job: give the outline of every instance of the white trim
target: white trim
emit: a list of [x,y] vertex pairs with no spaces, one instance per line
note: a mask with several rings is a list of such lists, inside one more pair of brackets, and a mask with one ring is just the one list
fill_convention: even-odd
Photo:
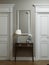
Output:
[[49,12],[49,5],[36,5],[35,7],[36,11],[34,11],[39,13],[42,12]]
[[[39,55],[39,49],[38,51],[39,47],[38,44],[39,46],[38,42],[39,44],[39,30],[38,32],[39,28],[38,30],[39,26],[38,28],[39,24],[37,21],[38,17],[37,19],[38,15],[38,13],[42,13],[40,12],[45,13],[43,12],[48,13],[49,13],[49,5],[36,5],[35,8],[35,13],[36,11],[35,16],[35,46],[36,52],[35,50],[36,57],[35,55],[35,60],[40,60]],[[47,59],[45,60],[49,60],[49,59],[44,58],[44,59],[40,59],[43,60]]]
[[[31,19],[30,21],[31,14],[30,10],[26,10],[27,13],[28,13],[27,16],[28,22],[27,20],[28,24],[28,33],[23,33],[26,34],[31,34],[30,30],[31,32],[30,27],[30,23]],[[21,10],[17,10],[16,9],[17,13],[17,22],[18,20],[16,27],[17,25],[18,30],[19,28],[19,21],[20,23],[19,18],[19,14]],[[26,11],[24,10],[22,10],[22,11]]]
[[0,12],[12,12],[11,8],[13,8],[14,4],[0,4]]
[[[28,60],[32,61],[32,57],[16,57],[16,60]],[[14,56],[13,58],[10,60],[14,60]]]
[[30,11],[26,11],[28,12],[28,32],[30,35]]
[[17,28],[19,29],[19,21],[20,23],[19,18],[19,10],[17,10],[17,25],[18,27]]
[[8,60],[8,59],[4,57],[0,57],[0,60]]
[[34,58],[34,61],[37,61],[38,59],[37,60],[35,56]]
[[31,6],[49,6],[49,4],[37,4],[35,3]]
[[38,12],[37,14],[36,12],[35,17],[35,59],[38,60],[39,60],[38,53],[38,40],[37,42],[38,38],[38,30],[37,32],[38,28],[38,27],[37,23],[38,25],[37,19],[38,15],[37,17]]
[[[42,58],[44,59],[41,58],[40,60],[45,60],[49,60],[49,58]],[[34,61],[39,61],[39,60],[38,58],[34,57]]]
[[13,13],[11,11],[10,16],[10,60],[12,58],[13,52]]
[[10,61],[13,57],[13,7],[11,8],[10,19]]
[[[0,12],[9,12],[10,14],[10,18],[9,16],[10,20],[10,46],[9,44],[10,48],[8,53],[10,53],[10,58],[8,59],[11,59],[13,54],[13,47],[12,49],[13,45],[13,8],[15,4],[0,4]],[[0,59],[2,60],[3,59],[4,61],[4,58]]]

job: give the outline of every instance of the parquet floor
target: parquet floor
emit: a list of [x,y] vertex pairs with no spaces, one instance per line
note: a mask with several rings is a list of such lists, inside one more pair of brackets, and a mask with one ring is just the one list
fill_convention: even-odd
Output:
[[30,61],[16,61],[18,62],[12,61],[0,61],[0,65],[47,65],[49,62],[49,61],[38,61],[34,62]]

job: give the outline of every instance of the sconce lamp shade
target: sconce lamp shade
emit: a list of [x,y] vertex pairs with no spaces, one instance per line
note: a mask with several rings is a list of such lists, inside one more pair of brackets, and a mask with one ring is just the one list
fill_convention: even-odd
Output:
[[21,30],[19,29],[17,29],[15,33],[18,35],[20,35],[21,34]]

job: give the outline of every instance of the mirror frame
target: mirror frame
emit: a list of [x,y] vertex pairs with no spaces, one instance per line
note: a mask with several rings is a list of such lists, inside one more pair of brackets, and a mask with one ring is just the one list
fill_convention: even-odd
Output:
[[[20,23],[19,18],[19,12],[22,11],[26,11],[27,14],[27,12],[30,13],[28,16],[29,19],[28,18],[28,33],[21,33],[23,34],[27,34],[25,35],[31,34],[31,12],[30,10],[16,10],[16,28],[19,29],[19,21]],[[30,18],[29,17],[30,15]],[[29,20],[30,19],[30,22]]]

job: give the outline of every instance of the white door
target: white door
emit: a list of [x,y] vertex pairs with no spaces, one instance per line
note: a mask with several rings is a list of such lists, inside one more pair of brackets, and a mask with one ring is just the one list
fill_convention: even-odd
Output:
[[37,13],[36,21],[37,19],[36,23],[37,27],[37,34],[36,32],[37,37],[36,42],[37,40],[37,49],[36,47],[37,51],[37,54],[38,60],[49,60],[49,13],[45,13],[41,12],[43,13]]
[[0,60],[8,60],[9,58],[9,13],[0,13]]

